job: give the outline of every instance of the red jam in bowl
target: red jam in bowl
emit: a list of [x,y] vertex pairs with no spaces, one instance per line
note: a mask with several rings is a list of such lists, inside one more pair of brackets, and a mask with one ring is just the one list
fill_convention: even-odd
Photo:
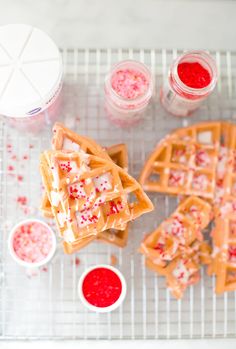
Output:
[[96,307],[103,308],[108,307],[114,304],[119,298],[121,294],[122,290],[122,284],[120,279],[118,275],[113,271],[107,268],[103,267],[99,267],[90,271],[85,277],[83,281],[82,288],[83,295],[87,302]]

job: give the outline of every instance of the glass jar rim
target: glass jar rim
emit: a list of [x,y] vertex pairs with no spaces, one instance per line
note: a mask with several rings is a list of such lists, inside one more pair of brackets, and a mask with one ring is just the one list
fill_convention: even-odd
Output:
[[[124,60],[117,63],[113,65],[110,71],[107,75],[105,79],[105,88],[108,93],[115,99],[116,99],[118,106],[119,104],[120,103],[125,103],[130,104],[135,103],[139,104],[146,101],[150,99],[153,93],[154,87],[154,83],[152,74],[149,68],[143,63],[132,59],[127,59],[129,60]],[[126,65],[127,64],[133,64],[137,70],[144,74],[146,78],[148,78],[149,83],[147,88],[145,92],[141,95],[133,99],[130,99],[122,97],[114,90],[111,84],[111,79],[114,73],[124,65]]]
[[[177,89],[181,91],[187,95],[192,95],[201,97],[210,93],[215,87],[217,82],[218,74],[215,60],[213,58],[208,52],[201,50],[194,50],[190,51],[187,51],[181,55],[176,59],[175,59],[170,68],[169,73],[169,79],[173,79]],[[179,77],[178,70],[178,66],[187,56],[197,58],[195,59],[205,63],[211,75],[211,79],[210,83],[206,86],[202,88],[195,88],[187,86]]]

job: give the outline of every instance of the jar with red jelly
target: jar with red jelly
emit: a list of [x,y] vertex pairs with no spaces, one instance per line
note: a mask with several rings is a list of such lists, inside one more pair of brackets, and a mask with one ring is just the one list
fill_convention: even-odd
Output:
[[105,108],[108,118],[114,123],[123,127],[130,126],[135,124],[142,119],[153,93],[153,80],[152,75],[147,66],[140,62],[133,60],[125,60],[113,66],[113,67],[107,76],[106,75],[104,90],[105,88]]
[[167,111],[176,116],[185,117],[190,116],[192,112],[198,108],[202,102],[204,100],[211,94],[215,87],[217,80],[217,70],[215,61],[211,55],[204,51],[188,51],[174,61],[169,70],[168,77],[161,90],[161,103]]

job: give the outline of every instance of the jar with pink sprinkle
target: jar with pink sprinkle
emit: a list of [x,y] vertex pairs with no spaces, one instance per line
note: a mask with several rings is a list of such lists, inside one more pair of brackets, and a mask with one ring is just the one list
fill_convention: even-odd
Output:
[[34,219],[28,219],[21,222],[14,226],[10,233],[8,241],[9,252],[12,257],[19,265],[24,267],[28,269],[32,269],[38,268],[43,266],[51,261],[55,253],[57,245],[55,235],[52,229],[44,222],[40,220]]
[[150,70],[143,63],[132,60],[127,60],[119,63],[114,66],[113,67],[105,79],[105,109],[108,116],[111,121],[120,126],[124,127],[133,125],[142,119],[143,116],[153,94],[153,79]]

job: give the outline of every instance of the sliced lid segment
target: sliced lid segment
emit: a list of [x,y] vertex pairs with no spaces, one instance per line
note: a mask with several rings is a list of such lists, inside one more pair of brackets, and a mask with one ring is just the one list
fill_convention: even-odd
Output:
[[13,70],[11,66],[6,66],[2,67],[0,66],[0,95],[0,99],[1,101],[1,97],[7,85],[11,75],[13,72]]
[[[0,111],[7,115],[8,109],[9,111],[9,106],[12,102],[11,110],[17,115],[17,113],[23,114],[25,109],[24,109],[26,105],[32,104],[33,105],[40,102],[40,96],[33,88],[29,82],[21,72],[17,70],[15,70],[12,75],[11,78],[6,85],[4,90],[0,99]],[[14,101],[11,99],[14,98]]]
[[19,57],[28,41],[32,33],[33,29],[33,27],[27,25],[21,24],[11,24],[0,27],[0,46],[2,47],[12,60],[14,60]]
[[61,65],[59,61],[43,61],[41,62],[37,62],[25,64],[22,66],[22,70],[32,84],[38,92],[42,97],[43,98],[47,99],[47,97],[46,93],[53,90],[55,87],[55,82],[59,81],[61,76],[60,74],[61,70]]
[[24,62],[32,61],[49,60],[55,59],[56,60],[60,60],[60,54],[56,45],[49,36],[48,36],[42,31],[36,28],[34,28],[32,34],[29,39],[27,43],[22,54],[21,59]]

